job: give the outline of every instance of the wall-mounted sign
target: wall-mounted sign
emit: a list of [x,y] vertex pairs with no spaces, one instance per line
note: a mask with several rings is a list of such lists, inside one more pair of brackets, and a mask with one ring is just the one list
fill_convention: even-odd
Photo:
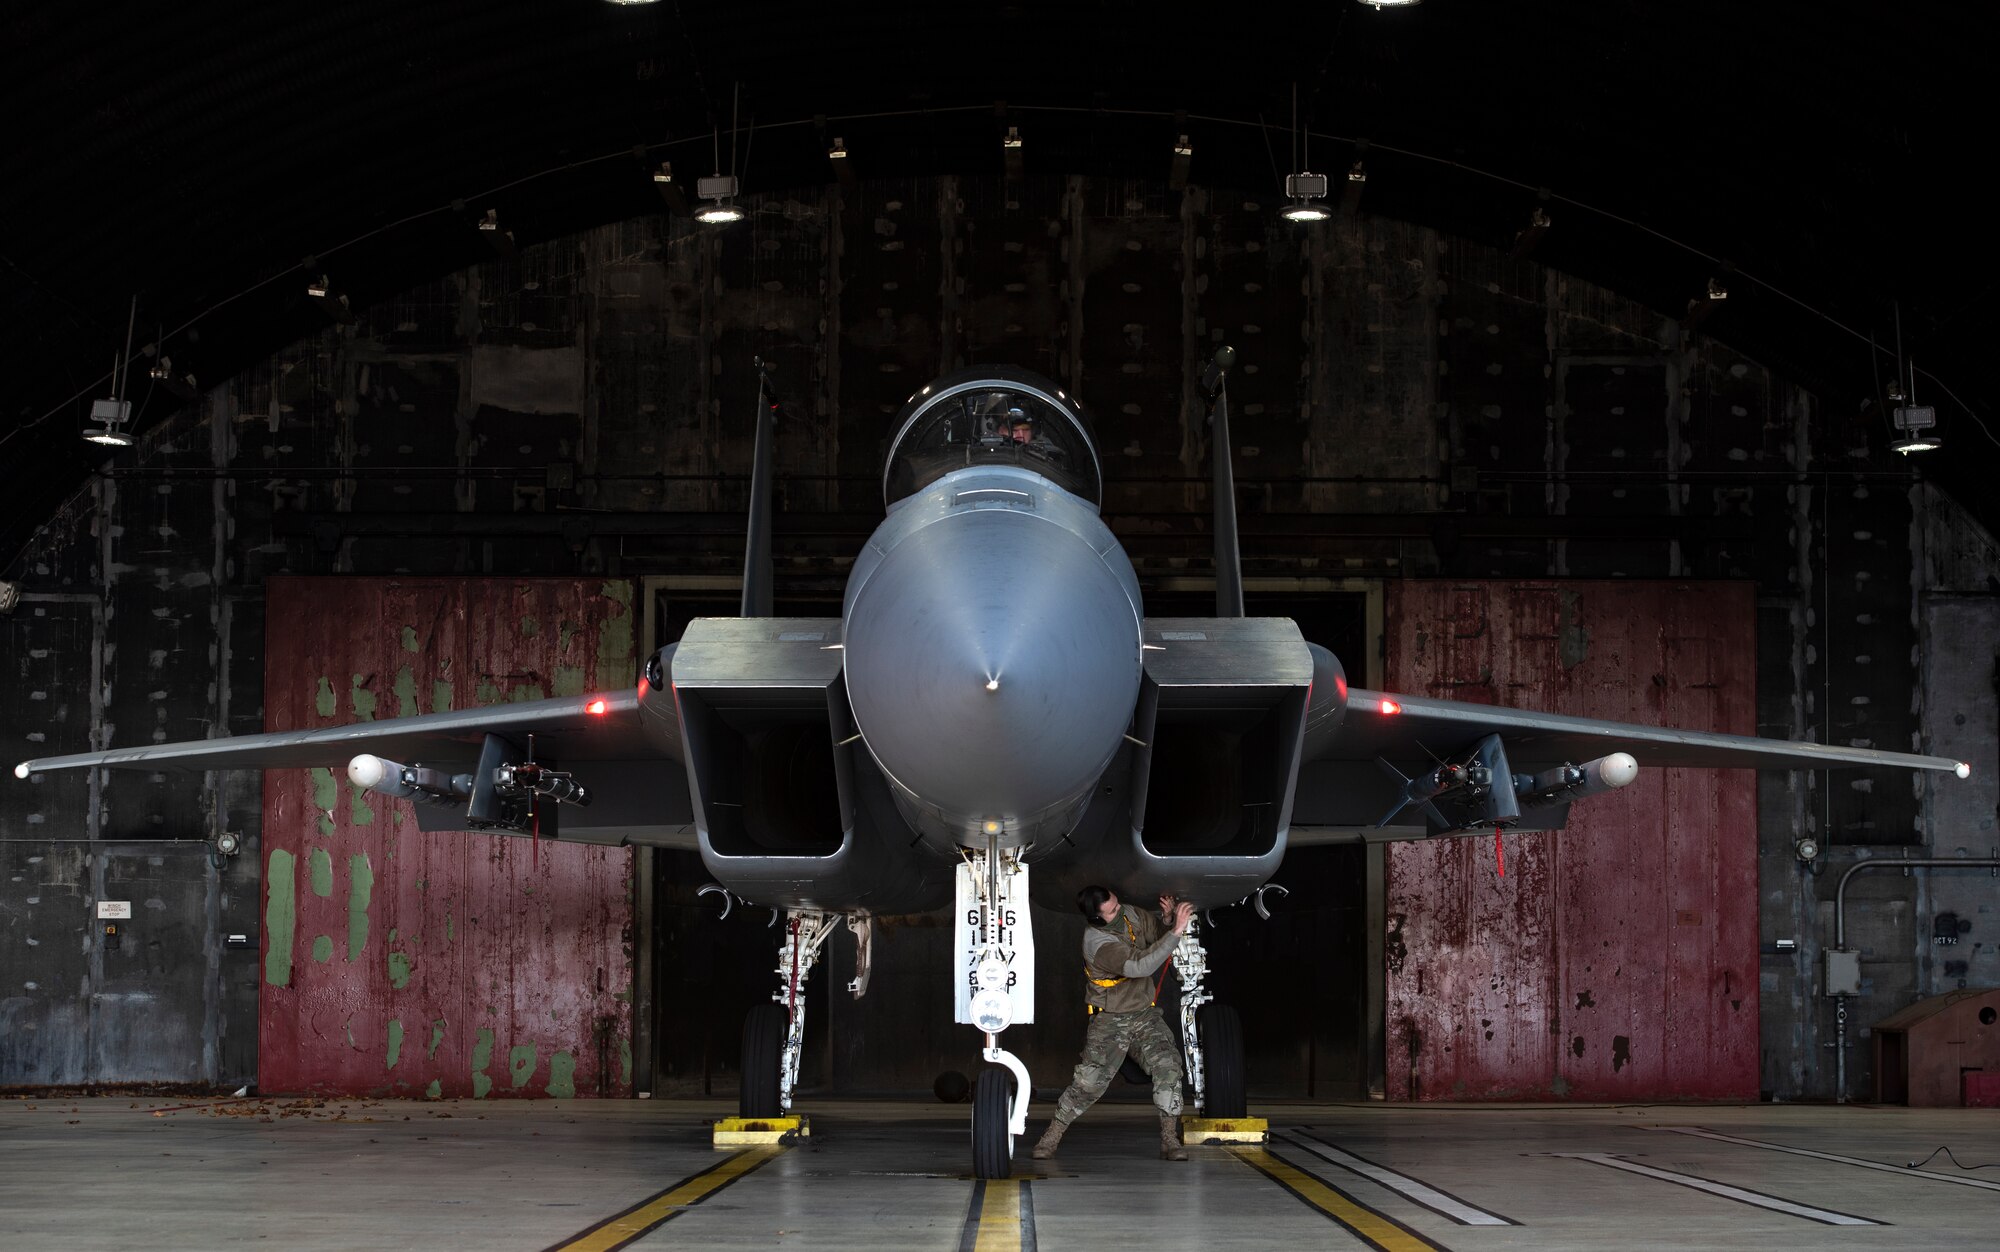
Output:
[[99,920],[120,919],[130,919],[132,915],[132,904],[128,901],[99,901],[96,905],[96,915]]

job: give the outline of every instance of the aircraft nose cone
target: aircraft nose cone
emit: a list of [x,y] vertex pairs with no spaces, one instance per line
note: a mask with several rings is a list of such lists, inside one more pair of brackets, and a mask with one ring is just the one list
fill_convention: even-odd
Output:
[[883,769],[916,798],[973,827],[989,818],[1018,821],[1079,798],[1093,785],[1117,748],[1136,701],[1140,663],[1138,621],[1122,585],[1088,544],[1066,529],[1008,511],[982,509],[943,519],[902,539],[850,604],[844,639],[848,689],[858,728]]

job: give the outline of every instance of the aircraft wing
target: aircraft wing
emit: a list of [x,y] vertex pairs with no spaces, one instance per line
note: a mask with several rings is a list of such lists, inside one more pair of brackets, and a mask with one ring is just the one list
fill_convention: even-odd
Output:
[[1515,768],[1577,764],[1617,752],[1631,753],[1641,766],[1811,769],[1844,766],[1873,766],[1951,772],[1966,769],[1960,762],[1943,757],[1669,728],[1355,689],[1350,690],[1344,724],[1314,760],[1371,760],[1378,756],[1415,763],[1460,752],[1487,735],[1500,734]]
[[[475,769],[491,734],[521,749],[532,734],[536,758],[574,773],[594,796],[589,806],[563,805],[559,838],[580,842],[694,848],[695,836],[677,729],[669,719],[657,719],[651,727],[641,721],[639,694],[626,691],[614,694],[573,696],[329,727],[172,743],[150,744],[27,760],[14,767],[17,778],[59,770],[99,767],[196,772],[231,769],[344,768],[357,756],[370,755],[405,764],[421,764],[452,774]],[[419,827],[427,831],[470,829],[462,799],[454,805],[413,804]]]
[[[1353,688],[1349,692],[1344,719],[1334,728],[1310,732],[1297,783],[1292,820],[1297,845],[1367,839],[1395,839],[1490,829],[1497,821],[1521,830],[1553,830],[1564,826],[1571,803],[1625,785],[1645,767],[1808,769],[1866,766],[1970,775],[1968,766],[1951,758],[1627,723]],[[1483,769],[1493,785],[1473,785]]]
[[476,762],[487,733],[523,740],[533,733],[539,755],[565,764],[650,757],[680,760],[673,748],[649,737],[640,722],[637,694],[628,691],[609,695],[565,697],[304,730],[272,732],[175,743],[149,744],[28,760],[14,767],[17,778],[57,770],[96,767],[188,771],[306,767],[345,767],[351,758],[366,753],[405,762]]

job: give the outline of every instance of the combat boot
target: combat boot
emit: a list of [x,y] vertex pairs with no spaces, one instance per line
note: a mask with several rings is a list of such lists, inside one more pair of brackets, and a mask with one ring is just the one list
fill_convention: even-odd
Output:
[[1178,1117],[1172,1114],[1160,1113],[1160,1159],[1171,1161],[1185,1161],[1189,1159],[1188,1154],[1181,1142],[1178,1133]]
[[1031,1151],[1031,1157],[1035,1159],[1049,1159],[1055,1156],[1058,1145],[1068,1125],[1060,1120],[1052,1119],[1040,1140],[1036,1143]]

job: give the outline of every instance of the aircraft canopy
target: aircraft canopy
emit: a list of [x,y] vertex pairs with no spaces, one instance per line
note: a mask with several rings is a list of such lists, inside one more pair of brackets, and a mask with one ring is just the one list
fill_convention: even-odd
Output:
[[916,394],[905,406],[883,470],[885,503],[891,506],[954,471],[974,466],[1005,465],[1028,469],[1074,495],[1101,505],[1102,480],[1093,441],[1079,412],[1056,386],[1025,372],[995,369],[969,372],[936,382]]

